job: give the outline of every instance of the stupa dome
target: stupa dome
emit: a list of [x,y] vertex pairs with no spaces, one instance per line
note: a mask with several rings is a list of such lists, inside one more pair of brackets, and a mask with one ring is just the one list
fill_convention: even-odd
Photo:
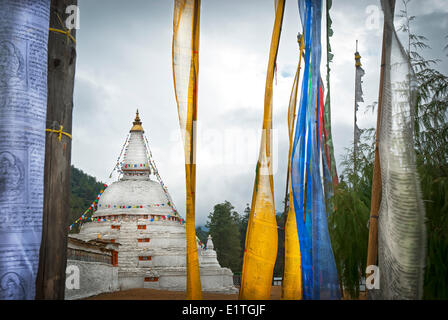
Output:
[[123,179],[113,183],[105,189],[98,203],[98,210],[95,212],[94,217],[103,216],[125,214],[142,214],[146,215],[150,214],[159,215],[174,215],[173,211],[169,204],[166,196],[162,187],[159,183],[148,178],[147,180],[135,180]]

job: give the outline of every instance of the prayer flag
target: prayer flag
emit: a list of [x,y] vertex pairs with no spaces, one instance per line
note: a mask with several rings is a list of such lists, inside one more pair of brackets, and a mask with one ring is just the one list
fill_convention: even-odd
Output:
[[246,236],[246,241],[241,283],[239,298],[247,300],[269,299],[275,262],[277,254],[278,237],[274,201],[274,193],[272,169],[272,109],[273,79],[284,12],[285,0],[277,0],[275,4],[275,19],[271,42],[265,90],[263,127],[259,156],[256,168],[256,174],[251,209]]

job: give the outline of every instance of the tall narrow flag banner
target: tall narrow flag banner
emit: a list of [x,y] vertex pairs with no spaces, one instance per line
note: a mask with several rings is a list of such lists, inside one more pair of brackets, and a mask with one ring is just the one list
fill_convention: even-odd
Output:
[[423,294],[423,287],[426,245],[425,210],[421,195],[419,176],[416,167],[416,159],[413,140],[414,126],[414,113],[416,100],[415,91],[415,76],[406,53],[397,36],[393,23],[393,15],[394,1],[386,1],[381,1],[385,19],[386,54],[383,85],[383,93],[379,133],[379,149],[382,184],[382,191],[378,222],[378,259],[380,275],[380,286],[379,290],[379,299],[421,299]]
[[288,158],[288,176],[287,181],[288,199],[288,210],[285,228],[285,250],[284,271],[282,285],[282,299],[289,300],[298,300],[302,299],[302,277],[300,248],[297,230],[297,226],[294,208],[294,204],[291,183],[291,160],[293,143],[294,123],[296,110],[299,79],[301,66],[302,54],[304,46],[304,40],[302,35],[299,40],[300,47],[299,54],[299,62],[294,80],[289,103],[288,114],[289,149]]
[[199,64],[198,58],[199,48],[199,35],[200,13],[201,0],[175,0],[174,5],[173,32],[173,44],[172,51],[174,87],[177,104],[180,127],[184,143],[185,159],[186,183],[186,207],[187,259],[187,299],[200,300],[202,296],[195,228],[195,211],[196,169],[196,137],[197,103],[198,74]]
[[[358,102],[364,102],[363,98],[362,83],[362,78],[365,74],[365,72],[361,66],[361,56],[357,50],[355,53],[355,65],[356,69],[355,76],[355,96],[354,119],[354,159],[356,165],[356,159],[358,152],[358,147],[361,135],[361,131],[357,125],[357,112],[359,107]],[[355,169],[356,171],[356,166]]]
[[246,237],[240,293],[240,299],[252,300],[258,299],[269,300],[272,282],[273,272],[277,254],[278,237],[274,203],[274,195],[272,165],[272,106],[273,80],[285,4],[285,0],[277,0],[275,4],[275,19],[271,42],[265,90],[264,108],[263,129],[259,156],[256,168],[256,175],[251,208]]
[[332,61],[334,56],[331,49],[330,39],[333,35],[332,22],[330,14],[330,10],[332,6],[332,0],[326,0],[326,23],[327,61],[326,68],[327,72],[326,77],[326,84],[327,90],[323,114],[323,125],[322,123],[323,130],[322,157],[324,180],[324,184],[325,202],[327,215],[333,214],[333,206],[331,199],[334,194],[334,190],[338,184],[338,178],[334,153],[331,125],[331,111],[330,68],[330,64]]
[[0,300],[12,299],[19,300],[35,298],[35,285],[38,266],[42,229],[45,140],[47,97],[47,55],[50,7],[50,0],[21,1],[11,0],[1,0],[0,5],[0,159]]
[[302,262],[303,299],[339,299],[340,295],[336,267],[329,237],[320,171],[320,138],[322,132],[323,112],[323,87],[320,75],[321,45],[321,32],[322,0],[299,0],[299,9],[305,40],[305,64],[300,103],[296,125],[291,163],[291,179],[294,198],[294,205]]

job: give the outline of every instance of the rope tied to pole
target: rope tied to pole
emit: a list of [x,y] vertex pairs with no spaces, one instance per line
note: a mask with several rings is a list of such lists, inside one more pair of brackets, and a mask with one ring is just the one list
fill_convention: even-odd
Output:
[[64,24],[63,24],[62,20],[58,14],[56,12],[56,15],[60,23],[61,27],[65,29],[66,30],[64,30],[53,28],[50,27],[49,30],[55,32],[63,34],[65,34],[67,38],[67,43],[69,39],[73,41],[74,44],[76,44],[76,39],[70,34],[71,30],[67,28],[64,28]]
[[72,139],[72,135],[68,133],[63,131],[63,127],[64,126],[60,125],[60,129],[59,130],[49,129],[45,129],[46,132],[58,133],[58,140],[61,141],[62,135],[64,135],[70,138],[71,139]]

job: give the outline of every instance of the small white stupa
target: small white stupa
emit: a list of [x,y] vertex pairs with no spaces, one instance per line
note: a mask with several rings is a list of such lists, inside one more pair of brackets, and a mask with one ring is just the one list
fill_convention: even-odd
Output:
[[[121,290],[133,288],[151,288],[169,290],[186,290],[186,230],[184,221],[174,208],[168,192],[161,182],[150,179],[151,169],[155,167],[146,147],[144,133],[137,109],[137,113],[121,163],[122,177],[105,189],[98,203],[98,210],[94,213],[92,222],[83,223],[79,234],[73,236],[86,241],[99,238],[112,241],[120,244],[118,254],[118,271],[119,285]],[[211,237],[209,236],[206,248],[198,245],[198,250],[202,290],[206,291],[229,292],[237,292],[233,284],[233,275],[230,269],[220,267]],[[151,172],[158,177],[158,172]]]

